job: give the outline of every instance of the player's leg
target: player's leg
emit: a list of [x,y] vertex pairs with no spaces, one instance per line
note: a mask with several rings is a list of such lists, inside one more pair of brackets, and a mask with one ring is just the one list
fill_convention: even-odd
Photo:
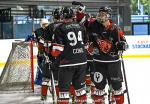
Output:
[[43,78],[42,76],[42,81],[41,94],[41,100],[46,100],[47,96],[48,86],[48,84],[50,80],[50,70],[48,69],[49,65],[48,63],[43,62],[43,70],[42,74]]
[[54,65],[53,69],[54,67],[53,72],[55,82],[55,86],[57,97],[58,99],[59,93],[59,89],[58,82],[58,78],[59,64],[59,59],[56,59],[54,62],[53,66]]
[[94,61],[94,65],[95,69],[93,70],[95,70],[94,74],[93,78],[94,77],[93,81],[95,85],[96,89],[95,87],[93,94],[93,99],[95,103],[96,104],[104,104],[105,100],[105,96],[104,98],[105,94],[106,96],[105,87],[107,83],[106,80],[106,70],[107,72],[106,68],[106,64],[104,63]]
[[72,99],[72,103],[74,104],[75,102],[76,94],[75,93],[75,89],[72,83],[71,82],[70,91],[70,95]]
[[94,81],[94,66],[93,61],[91,61],[89,62],[90,74],[91,81],[90,86],[91,94],[93,94],[95,88]]
[[40,85],[42,84],[42,71],[43,67],[42,63],[43,57],[38,55],[37,56],[37,71],[35,80],[35,84]]
[[76,66],[76,69],[74,70],[76,70],[74,74],[72,82],[75,88],[76,98],[76,103],[79,104],[86,104],[87,99],[86,94],[86,86],[85,82],[86,70],[86,66],[88,65],[84,64],[86,65],[82,65]]
[[109,72],[108,70],[109,74],[110,83],[111,85],[113,90],[114,98],[116,102],[116,104],[124,104],[124,91],[122,89],[122,82],[123,80],[121,70],[121,64],[119,60],[118,62],[110,63],[109,63],[108,67],[109,65]]
[[49,81],[51,79],[47,78],[42,78],[42,82],[41,93],[41,100],[46,100],[47,98],[47,94]]
[[60,68],[58,74],[59,72],[58,76],[59,75],[58,79],[59,83],[59,95],[58,104],[69,104],[69,100],[70,96],[69,97],[70,93],[69,95],[70,83],[71,85],[73,75],[75,70],[74,71],[73,67],[62,67]]
[[88,94],[90,91],[91,82],[90,69],[90,62],[88,60],[87,62],[86,75],[86,90]]

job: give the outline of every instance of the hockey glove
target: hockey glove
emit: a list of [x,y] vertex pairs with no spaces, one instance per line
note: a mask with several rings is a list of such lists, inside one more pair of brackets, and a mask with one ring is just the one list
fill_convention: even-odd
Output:
[[123,51],[127,50],[128,46],[126,42],[124,41],[119,41],[121,42],[117,42],[116,45],[118,51]]
[[90,42],[86,44],[86,47],[88,54],[93,55],[93,47],[94,49],[93,44],[94,43]]

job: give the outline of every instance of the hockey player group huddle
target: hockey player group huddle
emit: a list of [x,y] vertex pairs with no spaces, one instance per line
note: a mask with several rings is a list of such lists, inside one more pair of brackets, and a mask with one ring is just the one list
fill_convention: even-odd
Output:
[[[105,89],[106,83],[111,87],[113,94],[112,98],[115,104],[124,104],[124,92],[122,88],[122,84],[123,80],[121,69],[121,62],[118,53],[126,50],[126,40],[123,31],[113,22],[111,18],[112,14],[111,15],[112,10],[108,7],[100,7],[96,17],[94,18],[89,15],[85,12],[85,5],[80,5],[74,10],[70,7],[63,7],[62,9],[58,8],[54,9],[52,13],[54,22],[49,24],[48,20],[42,18],[41,24],[41,28],[37,29],[35,33],[38,44],[38,61],[41,65],[42,73],[41,98],[41,100],[46,100],[47,97],[48,83],[51,80],[50,75],[51,74],[50,70],[52,70],[54,74],[54,79],[59,83],[55,83],[56,92],[57,96],[57,104],[69,104],[70,97],[72,98],[75,104],[87,104],[87,93],[90,93],[94,104],[105,104],[106,93]],[[49,62],[45,60],[46,60],[47,55],[51,64],[49,69]]]

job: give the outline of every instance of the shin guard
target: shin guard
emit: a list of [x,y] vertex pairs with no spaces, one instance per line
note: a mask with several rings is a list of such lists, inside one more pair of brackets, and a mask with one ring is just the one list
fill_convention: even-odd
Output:
[[77,97],[76,102],[78,104],[86,104],[87,102],[86,92],[85,87],[82,88],[75,91],[76,95],[76,99]]
[[84,96],[78,96],[76,101],[77,103],[78,104],[86,104],[87,100],[87,99],[86,95],[82,95]]
[[69,104],[69,99],[59,99],[58,102],[58,104]]
[[58,104],[69,104],[69,92],[59,92],[59,95]]
[[42,85],[42,89],[41,92],[42,96],[47,96],[48,86],[44,85]]
[[105,97],[106,93],[104,89],[102,90],[97,89],[95,88],[93,95],[93,99],[95,103],[96,104],[105,104],[105,100],[104,95]]
[[70,88],[70,93],[74,98],[76,94],[75,95],[75,90],[73,85],[71,85]]
[[93,99],[95,103],[96,104],[105,104],[105,100],[104,96],[99,96],[95,95],[94,94]]
[[59,97],[59,86],[55,86],[57,97]]
[[117,104],[124,104],[124,95],[123,94],[121,95],[116,95],[114,96],[116,103]]
[[43,79],[46,80],[42,82],[41,91],[41,100],[46,100],[47,96],[48,86],[48,79]]
[[114,96],[116,103],[117,104],[124,104],[124,92],[121,87],[119,90],[114,90]]
[[47,96],[48,86],[44,85],[42,85],[41,90],[41,100],[46,100],[47,98]]

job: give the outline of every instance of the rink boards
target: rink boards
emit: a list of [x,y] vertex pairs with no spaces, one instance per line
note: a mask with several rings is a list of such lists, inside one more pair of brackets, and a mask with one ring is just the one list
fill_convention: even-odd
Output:
[[[129,46],[129,49],[128,50],[124,52],[123,57],[126,58],[150,58],[150,36],[146,35],[144,36],[126,36],[127,41]],[[0,56],[0,73],[1,75],[1,70],[2,70],[8,57],[12,46],[12,42],[13,42],[17,39],[2,39],[4,40],[0,40],[1,47]],[[36,59],[37,50],[35,46],[34,49],[34,58]],[[23,39],[18,39],[21,40],[25,40]]]

